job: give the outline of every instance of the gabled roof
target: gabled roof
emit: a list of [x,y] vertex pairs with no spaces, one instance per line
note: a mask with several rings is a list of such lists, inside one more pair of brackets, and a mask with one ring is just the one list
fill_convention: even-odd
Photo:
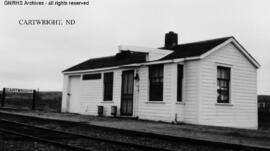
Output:
[[158,49],[168,50],[172,50],[173,52],[162,58],[154,61],[148,61],[146,60],[148,53],[132,51],[123,51],[113,56],[98,58],[90,59],[63,71],[64,72],[82,71],[103,68],[107,68],[133,64],[157,62],[162,62],[175,59],[190,59],[194,58],[198,59],[202,59],[214,52],[223,46],[231,42],[238,48],[241,53],[258,69],[260,65],[244,48],[235,38],[231,36],[232,37],[225,37],[221,38],[202,41],[177,45],[172,47],[163,47]]
[[179,58],[196,57],[201,55],[209,51],[215,47],[233,37],[222,37],[224,38],[213,39],[209,40],[201,41],[190,43],[182,44],[171,47],[163,47],[159,49],[175,50],[174,51],[174,52],[168,55],[161,59],[162,60],[174,59]]
[[260,66],[260,65],[249,53],[234,37],[232,37],[230,38],[224,42],[208,51],[205,53],[199,56],[201,57],[198,58],[202,59],[208,56],[221,48],[226,45],[230,43],[232,43],[240,52],[255,68],[259,68]]
[[74,66],[63,71],[64,72],[72,71],[85,70],[101,68],[119,66],[129,64],[137,63],[141,63],[146,62],[146,57],[147,53],[139,52],[130,52],[129,50],[129,54],[127,53],[122,56],[119,55],[120,53],[118,55],[105,57],[99,58],[90,59],[86,61]]

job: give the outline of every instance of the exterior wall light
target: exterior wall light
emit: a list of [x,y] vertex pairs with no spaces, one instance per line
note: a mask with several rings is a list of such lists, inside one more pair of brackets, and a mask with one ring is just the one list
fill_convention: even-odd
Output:
[[137,72],[134,78],[137,82],[138,81],[140,80],[139,75]]

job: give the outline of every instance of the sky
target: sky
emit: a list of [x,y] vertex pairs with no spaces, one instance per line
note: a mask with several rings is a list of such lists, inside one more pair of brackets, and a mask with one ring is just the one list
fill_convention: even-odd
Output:
[[[262,66],[258,71],[258,94],[266,94],[270,95],[270,57],[269,53],[270,47],[270,17],[269,0],[226,0],[221,1],[213,0],[130,0],[90,0],[90,6],[8,6],[4,5],[4,1],[0,1],[0,87],[37,89],[38,88],[42,91],[49,91],[62,90],[63,84],[63,76],[61,72],[65,69],[88,59],[97,57],[113,55],[118,51],[118,45],[130,45],[150,47],[156,48],[164,45],[164,34],[169,31],[177,32],[179,43],[184,43],[221,37],[230,36],[234,36]],[[18,19],[76,19],[76,24],[72,26],[23,26],[18,23]]]

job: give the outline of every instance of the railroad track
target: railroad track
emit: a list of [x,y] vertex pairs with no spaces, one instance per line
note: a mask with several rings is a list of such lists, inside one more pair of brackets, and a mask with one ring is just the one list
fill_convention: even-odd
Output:
[[[93,133],[97,133],[95,131],[101,131],[105,133],[111,133],[107,135],[116,134],[120,134],[125,136],[123,137],[132,136],[134,140],[142,138],[146,141],[153,139],[159,139],[159,142],[166,142],[164,141],[175,142],[179,146],[189,144],[188,148],[182,150],[221,150],[240,151],[262,151],[270,149],[258,146],[253,146],[237,144],[233,144],[220,142],[215,142],[206,140],[202,140],[195,138],[189,138],[170,136],[144,132],[139,132],[135,131],[104,127],[100,126],[93,125],[89,125],[84,123],[79,123],[67,121],[56,120],[39,118],[40,117],[32,117],[28,116],[5,113],[1,112],[0,115],[0,119],[3,118],[7,120],[19,121],[25,123],[31,123],[31,125],[41,125],[46,122],[57,125],[63,129],[72,127],[76,127],[80,129],[86,128],[90,131],[94,131]],[[134,147],[138,150],[166,150],[164,149],[160,149],[161,147],[156,148],[161,144],[157,144],[153,147],[149,147],[145,148],[146,147],[144,143],[141,143],[141,145],[137,145],[133,143],[123,143],[124,147],[119,147],[120,149],[123,148],[123,150],[131,150],[130,148]],[[181,150],[183,149],[169,149],[167,150]],[[113,143],[115,141],[107,140],[106,141]],[[125,145],[132,147],[125,148]],[[109,148],[113,150],[113,147]],[[122,143],[124,142],[120,142],[120,144]],[[0,127],[1,129],[1,124]],[[70,134],[73,135],[75,134]]]
[[17,122],[0,119],[0,130],[1,132],[19,136],[34,140],[35,141],[41,142],[53,145],[70,150],[83,151],[107,150],[112,151],[110,150],[115,150],[119,151],[124,150],[136,151],[143,150],[147,151],[152,150],[163,151],[167,151],[169,150],[152,147],[147,146],[128,143],[116,141],[109,140],[98,138],[87,136],[64,132],[35,126],[25,124]]

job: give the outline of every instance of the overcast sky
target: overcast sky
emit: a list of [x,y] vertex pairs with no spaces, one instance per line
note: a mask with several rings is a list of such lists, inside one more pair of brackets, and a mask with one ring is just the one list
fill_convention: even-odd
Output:
[[[90,58],[112,55],[118,51],[117,46],[122,44],[129,45],[152,47],[156,48],[164,45],[164,33],[173,30],[179,34],[179,43],[183,43],[227,36],[234,36],[257,60],[262,65],[258,72],[258,94],[270,94],[270,57],[269,53],[270,47],[270,0],[226,0],[222,1],[212,0],[104,0],[90,0],[90,6],[64,6],[60,7],[54,6],[4,6],[2,0],[0,6],[0,88],[4,87],[19,88],[38,88],[41,90],[62,90],[62,76],[61,71],[67,68]],[[18,24],[18,19],[76,19],[76,26],[22,26]]]

